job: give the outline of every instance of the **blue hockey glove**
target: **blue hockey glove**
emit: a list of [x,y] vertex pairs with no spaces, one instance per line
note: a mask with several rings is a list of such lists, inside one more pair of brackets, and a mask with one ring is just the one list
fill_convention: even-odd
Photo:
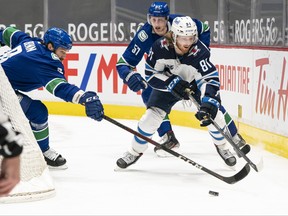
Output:
[[202,100],[202,102],[199,110],[195,115],[196,118],[201,122],[200,126],[204,127],[210,125],[215,118],[217,114],[220,103],[215,99],[208,97],[204,97]]
[[178,76],[174,76],[176,77],[171,77],[172,79],[171,81],[170,77],[167,81],[169,82],[167,86],[167,89],[176,97],[180,99],[190,100],[189,99],[189,92],[186,91],[188,90],[192,90],[189,82],[183,80]]
[[147,88],[147,86],[146,82],[139,73],[132,71],[125,77],[124,81],[125,85],[126,83],[130,89],[131,90],[135,92],[138,92],[139,90]]
[[85,92],[81,97],[79,101],[80,104],[85,105],[86,115],[91,118],[95,120],[100,121],[102,120],[104,115],[104,111],[103,106],[96,93],[91,91],[87,91],[89,92]]

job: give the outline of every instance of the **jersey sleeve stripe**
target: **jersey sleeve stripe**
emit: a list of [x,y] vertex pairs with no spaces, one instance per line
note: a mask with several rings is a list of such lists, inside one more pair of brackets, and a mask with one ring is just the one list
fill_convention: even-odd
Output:
[[47,83],[45,87],[47,91],[54,95],[55,90],[57,87],[58,86],[63,83],[67,83],[68,82],[64,79],[60,78],[56,78],[54,79],[53,79],[49,82]]

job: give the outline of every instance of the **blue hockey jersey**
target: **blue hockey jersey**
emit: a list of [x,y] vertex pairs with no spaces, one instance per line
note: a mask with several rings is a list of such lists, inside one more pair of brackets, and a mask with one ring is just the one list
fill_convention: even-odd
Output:
[[[137,33],[126,49],[122,56],[119,60],[116,66],[119,75],[123,80],[132,69],[133,71],[142,59],[145,53],[148,53],[153,43],[157,40],[163,36],[156,35],[153,31],[153,27],[147,21]],[[208,48],[210,45],[210,30],[209,26],[196,19],[192,18],[196,24],[198,32],[198,36],[201,41],[205,43]],[[171,25],[174,18],[181,15],[174,14],[170,14],[168,24],[168,30],[170,30]]]
[[1,43],[10,46],[11,50],[0,56],[0,63],[13,88],[20,91],[27,92],[44,86],[50,93],[66,101],[72,102],[73,97],[80,89],[76,86],[68,83],[64,75],[64,67],[57,55],[52,52],[43,44],[41,38],[33,38],[18,29],[11,27],[9,27],[0,31],[0,39]]

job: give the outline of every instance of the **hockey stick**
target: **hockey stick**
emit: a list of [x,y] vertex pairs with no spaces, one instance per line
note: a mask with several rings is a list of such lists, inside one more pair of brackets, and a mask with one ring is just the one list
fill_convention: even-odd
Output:
[[[211,118],[210,119],[215,127],[223,136],[233,147],[241,157],[243,157],[250,166],[257,172],[259,172],[259,170],[257,166],[247,157],[245,153],[243,153],[240,149],[234,142],[227,133],[226,134],[222,128]],[[197,108],[198,110],[200,109],[200,105],[199,104],[194,97],[190,94],[188,94],[190,99],[194,104]]]
[[216,173],[209,169],[180,154],[166,147],[161,145],[157,142],[149,138],[130,128],[111,118],[105,115],[104,114],[104,119],[117,126],[127,131],[156,146],[171,154],[176,157],[181,159],[186,162],[207,173],[229,184],[233,184],[241,180],[246,177],[249,173],[250,171],[250,167],[248,163],[237,173],[235,175],[228,177],[223,176],[217,173]]

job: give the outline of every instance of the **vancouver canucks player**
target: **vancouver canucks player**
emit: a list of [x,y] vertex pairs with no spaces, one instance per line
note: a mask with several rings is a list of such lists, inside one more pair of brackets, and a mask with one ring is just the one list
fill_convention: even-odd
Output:
[[103,106],[96,93],[91,91],[84,92],[74,85],[68,83],[64,75],[65,73],[62,61],[66,57],[66,53],[72,48],[72,40],[65,30],[54,27],[49,29],[45,32],[43,40],[39,38],[33,38],[21,31],[13,27],[8,27],[5,29],[0,30],[0,42],[2,46],[6,45],[12,48],[4,55],[0,56],[0,62],[3,69],[18,97],[22,108],[25,114],[28,119],[36,139],[42,151],[47,164],[51,167],[61,169],[67,168],[66,164],[66,160],[62,155],[58,153],[49,146],[48,111],[46,107],[41,101],[30,98],[25,92],[28,92],[43,87],[49,92],[57,97],[62,99],[67,102],[79,103],[85,106],[87,116],[98,121],[102,120],[104,113]]
[[[153,2],[149,8],[147,16],[147,21],[142,28],[140,28],[133,39],[128,46],[116,65],[119,76],[132,91],[136,92],[142,89],[142,97],[143,101],[146,105],[151,93],[151,87],[147,86],[141,75],[136,71],[136,67],[143,57],[145,53],[148,53],[153,43],[169,31],[173,20],[175,18],[182,15],[171,14],[168,6],[166,2]],[[179,147],[179,143],[172,129],[168,115],[166,115],[158,129],[158,134],[162,140],[162,145],[170,149],[176,149]],[[210,44],[210,30],[209,26],[196,19],[192,18],[196,24],[198,37],[202,40],[208,48]],[[156,146],[154,150],[159,156],[166,156],[164,152]],[[145,79],[149,78],[151,74],[147,72]]]

